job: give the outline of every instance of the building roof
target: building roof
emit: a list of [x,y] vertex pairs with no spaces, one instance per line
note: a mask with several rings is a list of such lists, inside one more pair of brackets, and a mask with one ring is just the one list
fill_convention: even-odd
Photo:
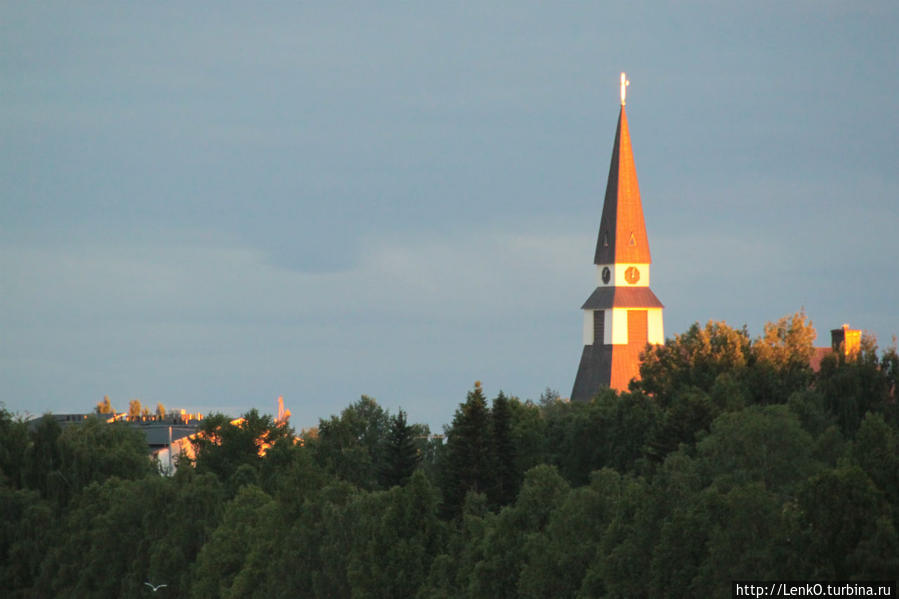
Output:
[[172,432],[171,439],[175,441],[181,438],[194,434],[197,430],[197,426],[160,424],[138,425],[136,424],[131,426],[142,432],[145,436],[148,447],[155,448],[165,446],[169,444],[169,429],[171,428]]
[[638,308],[663,308],[664,306],[649,287],[627,287],[601,286],[596,288],[581,308],[585,310],[601,310],[615,307]]
[[622,104],[620,112],[611,161],[595,256],[595,264],[630,263],[651,263],[650,253],[628,127],[625,108]]
[[612,360],[612,346],[594,345],[584,345],[583,351],[571,395],[571,401],[590,401],[602,388],[609,387],[611,378]]

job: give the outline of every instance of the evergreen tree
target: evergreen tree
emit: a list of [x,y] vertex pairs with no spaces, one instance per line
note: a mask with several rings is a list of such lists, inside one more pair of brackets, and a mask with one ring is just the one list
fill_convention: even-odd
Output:
[[406,483],[420,462],[421,457],[415,445],[414,432],[412,427],[407,424],[406,413],[401,408],[396,415],[390,419],[390,427],[387,433],[384,454],[384,462],[381,472],[381,482],[383,487],[388,489],[397,485],[402,485]]
[[24,481],[25,485],[40,492],[43,497],[58,496],[63,489],[58,488],[64,483],[64,478],[60,476],[61,459],[58,441],[62,431],[58,423],[48,414],[41,418],[28,436],[28,442],[24,449]]
[[520,478],[516,466],[516,454],[514,445],[511,435],[511,412],[509,400],[501,391],[493,402],[491,417],[492,447],[495,459],[496,474],[491,499],[495,506],[503,506],[512,502],[517,494]]
[[29,443],[29,436],[27,424],[19,418],[15,417],[0,404],[0,484],[9,484],[15,487],[19,487],[23,478],[27,478],[27,472],[23,471],[24,454]]
[[[688,597],[724,595],[732,579],[763,578],[890,580],[899,569],[899,412],[896,395],[899,356],[890,348],[880,357],[870,340],[849,358],[835,353],[812,378],[804,365],[810,330],[801,314],[769,326],[757,341],[720,323],[698,327],[649,353],[643,381],[628,393],[607,390],[589,402],[563,402],[548,390],[538,404],[498,395],[490,409],[477,383],[446,429],[447,442],[428,440],[426,425],[409,425],[402,409],[394,418],[365,396],[296,444],[291,429],[253,411],[238,422],[217,414],[203,422],[194,464],[164,478],[151,469],[144,438],[134,427],[96,417],[61,428],[52,417],[28,424],[0,407],[0,584],[4,597],[109,597],[149,595],[143,582],[166,583],[165,596],[279,597]],[[448,524],[437,517],[439,496],[430,481],[440,481]]]
[[479,381],[475,382],[474,390],[468,393],[466,402],[460,405],[455,414],[451,428],[447,432],[447,452],[443,475],[444,504],[443,508],[446,515],[455,517],[459,515],[467,493],[471,491],[478,493],[486,492],[491,487],[494,471],[490,432],[490,416],[485,397]]

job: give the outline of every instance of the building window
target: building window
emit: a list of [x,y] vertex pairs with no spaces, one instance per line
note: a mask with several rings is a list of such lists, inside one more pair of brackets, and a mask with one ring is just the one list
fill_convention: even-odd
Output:
[[604,345],[604,311],[598,310],[593,312],[594,345]]

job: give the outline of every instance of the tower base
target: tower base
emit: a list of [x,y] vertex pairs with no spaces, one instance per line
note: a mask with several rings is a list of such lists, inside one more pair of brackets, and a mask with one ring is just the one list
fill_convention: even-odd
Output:
[[603,388],[611,388],[620,391],[626,391],[631,380],[635,378],[639,379],[640,355],[646,345],[633,343],[624,345],[585,345],[582,354],[571,396],[571,401],[591,401]]

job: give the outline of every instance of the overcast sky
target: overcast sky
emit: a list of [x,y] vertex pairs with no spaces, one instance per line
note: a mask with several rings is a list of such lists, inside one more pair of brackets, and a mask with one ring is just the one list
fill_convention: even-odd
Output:
[[274,412],[277,395],[283,395],[297,428],[312,426],[366,394],[435,428],[448,422],[476,379],[487,390],[536,399],[547,386],[569,395],[581,353],[582,304],[595,286],[593,254],[617,118],[619,71],[629,72],[628,116],[653,260],[651,286],[664,304],[667,337],[714,318],[759,334],[764,323],[805,308],[826,346],[830,330],[844,322],[873,332],[885,347],[899,328],[899,2],[811,0],[794,2],[446,3],[13,2],[0,5],[0,401],[17,413],[89,411],[105,394],[119,410],[132,398],[191,411]]

